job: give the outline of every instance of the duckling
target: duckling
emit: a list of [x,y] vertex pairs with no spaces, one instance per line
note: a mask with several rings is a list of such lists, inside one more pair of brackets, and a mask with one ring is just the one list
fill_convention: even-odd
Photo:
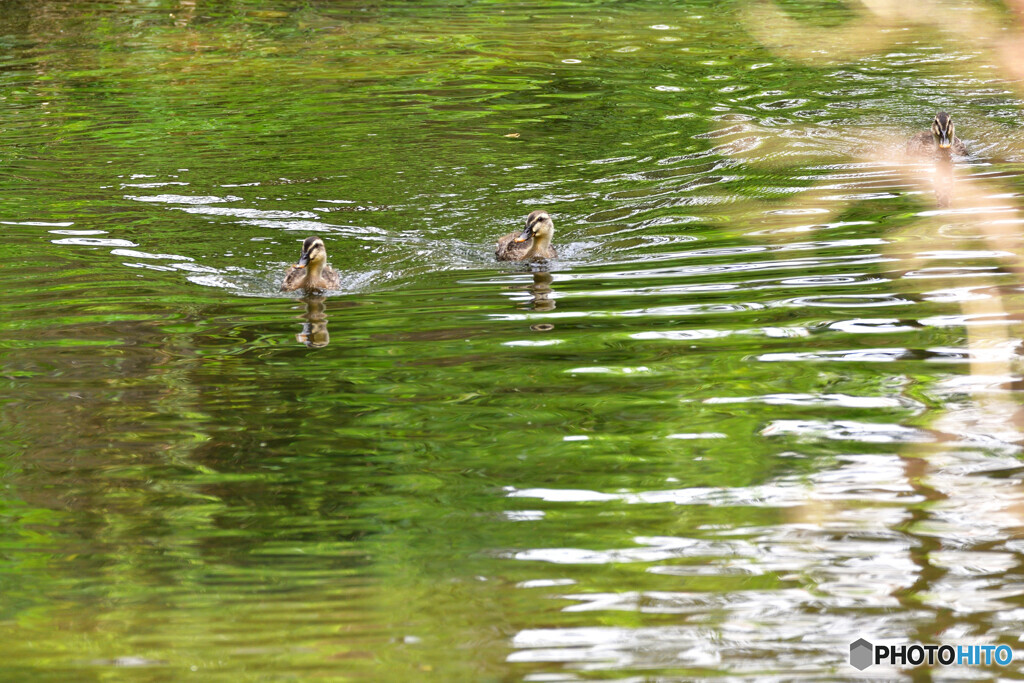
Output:
[[906,153],[911,156],[929,156],[937,154],[949,154],[950,150],[957,155],[967,155],[968,151],[962,140],[955,136],[953,121],[948,113],[939,111],[935,116],[930,131],[920,133],[911,138],[906,147]]
[[547,212],[542,210],[537,210],[530,213],[526,220],[526,225],[524,231],[511,233],[502,237],[498,240],[495,255],[498,260],[512,261],[536,259],[548,259],[557,257],[557,253],[551,246],[551,242],[554,232],[553,222]]
[[301,288],[307,290],[326,290],[340,288],[340,278],[337,272],[327,264],[327,256],[324,242],[318,237],[312,236],[304,240],[299,262],[288,270],[280,287],[280,291],[293,291]]

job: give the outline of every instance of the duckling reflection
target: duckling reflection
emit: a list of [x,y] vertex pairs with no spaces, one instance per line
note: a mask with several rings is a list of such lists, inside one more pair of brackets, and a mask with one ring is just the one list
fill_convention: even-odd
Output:
[[948,113],[941,111],[936,114],[929,131],[917,134],[908,141],[906,148],[907,155],[917,157],[940,156],[948,157],[951,152],[958,155],[968,155],[966,146],[961,139],[955,136],[955,128],[951,117]]
[[296,340],[310,348],[321,348],[327,346],[330,340],[327,324],[325,297],[321,295],[312,295],[301,298],[306,310],[300,317],[305,320],[302,326],[302,331],[296,335]]
[[533,284],[527,287],[532,295],[531,304],[534,311],[550,311],[555,309],[556,303],[552,296],[553,290],[551,286],[553,282],[553,277],[550,272],[538,270],[533,272]]
[[536,268],[532,270],[532,282],[527,284],[516,284],[501,288],[511,293],[509,295],[517,308],[536,311],[550,311],[555,309],[556,303],[553,297],[553,276],[546,269]]
[[934,188],[937,206],[941,208],[949,208],[953,195],[953,163],[947,154],[946,156],[935,159]]
[[526,220],[525,230],[518,232],[513,232],[498,239],[495,255],[498,260],[513,261],[557,258],[557,253],[551,246],[551,242],[554,232],[553,222],[547,212],[542,210],[537,210],[530,213]]
[[294,291],[298,289],[309,291],[338,289],[340,285],[340,278],[337,272],[327,264],[327,255],[325,245],[319,237],[314,236],[304,239],[299,262],[288,270],[280,288],[281,291]]

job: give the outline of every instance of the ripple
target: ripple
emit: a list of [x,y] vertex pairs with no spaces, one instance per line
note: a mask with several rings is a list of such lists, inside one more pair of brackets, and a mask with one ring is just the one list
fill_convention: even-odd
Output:
[[705,399],[704,403],[762,403],[770,405],[816,406],[850,408],[858,409],[867,408],[896,408],[912,406],[921,407],[919,403],[906,398],[871,396],[854,396],[846,394],[815,394],[781,393],[747,397],[717,397]]
[[[681,679],[821,680],[851,677],[843,662],[851,639],[936,633],[988,642],[1018,638],[1024,488],[1020,319],[1021,99],[995,52],[961,40],[942,13],[915,22],[937,30],[907,32],[868,5],[788,2],[782,17],[807,33],[759,28],[780,45],[756,45],[744,15],[779,3],[738,4],[735,12],[568,0],[548,3],[388,3],[288,3],[223,12],[213,3],[9,4],[1,21],[6,181],[4,351],[6,458],[7,659],[17,671],[159,665],[169,661],[224,662],[225,678],[242,679],[259,665],[268,678],[387,678],[395,662],[444,679]],[[977,156],[956,160],[947,196],[937,196],[931,166],[894,158],[911,130],[927,128],[923,105],[953,109]],[[277,292],[282,270],[307,234],[323,234],[342,287],[323,299]],[[559,258],[543,264],[494,263],[493,243],[537,207],[555,215]],[[925,678],[937,672],[874,667],[876,679]],[[808,66],[786,57],[792,43],[819,50]],[[61,276],[53,283],[22,275],[42,263]],[[830,37],[864,27],[876,45]],[[1008,30],[983,12],[970,12],[970,24]]]
[[784,99],[758,104],[757,106],[762,109],[771,110],[779,110],[794,109],[808,104],[809,100],[797,98],[791,99]]
[[512,347],[538,347],[558,345],[564,343],[564,340],[558,339],[548,339],[544,340],[515,340],[503,342],[502,345]]
[[769,362],[816,361],[867,362],[891,362],[906,358],[911,357],[909,350],[902,348],[876,348],[870,349],[835,350],[820,352],[778,352],[761,354],[757,356],[757,360]]
[[935,437],[920,430],[893,424],[862,423],[853,421],[777,420],[762,429],[762,434],[766,436],[792,435],[808,439],[824,439],[870,443],[920,443],[934,441]]
[[735,333],[729,330],[701,329],[694,329],[692,330],[654,331],[632,333],[629,338],[640,340],[657,340],[688,341],[723,338]]
[[882,306],[905,306],[914,304],[914,302],[897,295],[880,294],[876,295],[849,295],[826,295],[814,297],[801,297],[779,303],[783,305],[797,307],[854,308],[870,308]]
[[[193,202],[197,204],[205,204],[201,206],[177,207],[181,210],[190,213],[205,215],[233,217],[251,219],[319,219],[318,214],[310,211],[288,211],[208,206],[203,202]],[[309,225],[319,225],[319,223],[309,223]]]
[[[764,484],[746,487],[695,487],[611,493],[583,489],[517,488],[508,486],[504,492],[509,499],[536,499],[551,503],[600,503],[617,502],[632,505],[722,506],[788,508],[839,501],[871,500],[876,503],[921,500],[920,496],[913,495],[914,487],[906,479],[906,470],[900,457],[891,455],[846,455],[837,456],[841,466],[816,472],[808,478],[801,475],[782,477]],[[878,511],[886,517],[882,524],[898,523],[906,513],[901,509]],[[905,435],[900,429],[890,430],[880,429],[879,433],[888,437]],[[725,555],[730,556],[737,550],[734,546]],[[910,430],[924,439],[926,434]],[[784,529],[779,532],[786,535],[790,530]],[[759,558],[762,553],[752,553]]]
[[670,559],[697,556],[718,555],[729,552],[730,548],[728,543],[709,542],[698,539],[670,537],[654,538],[641,538],[634,539],[642,547],[603,551],[597,551],[575,548],[538,548],[514,553],[511,557],[517,560],[547,562],[557,564],[602,564],[663,561]]
[[129,188],[144,189],[151,189],[169,186],[188,186],[190,183],[178,181],[166,181],[162,182],[142,183],[124,183],[119,186],[123,189]]
[[72,237],[60,239],[51,240],[52,244],[65,245],[88,246],[121,247],[136,247],[140,245],[128,240],[113,238]]
[[778,283],[783,286],[814,286],[835,285],[858,284],[872,284],[886,281],[881,278],[867,278],[863,276],[841,275],[817,275],[813,276],[806,276],[781,279]]
[[727,435],[719,432],[699,432],[697,433],[675,433],[667,435],[666,438],[670,439],[687,440],[710,439],[722,439],[727,438]]
[[573,585],[577,582],[572,579],[538,579],[536,580],[526,581],[518,583],[516,588],[542,588],[564,586],[569,585]]
[[134,250],[118,248],[111,251],[111,254],[115,255],[135,258],[156,259],[176,260],[181,261],[192,261],[192,258],[173,254],[156,254]]
[[168,194],[163,194],[159,195],[125,195],[125,199],[142,202],[164,203],[169,204],[204,205],[229,202],[242,201],[241,197],[229,195],[225,197],[220,197],[211,195],[207,196],[195,196]]
[[623,367],[588,366],[590,367],[578,367],[565,370],[564,372],[571,374],[597,374],[620,375],[628,375],[646,373],[652,372],[647,366]]
[[919,329],[922,325],[911,325],[896,319],[855,319],[849,320],[836,321],[829,324],[829,328],[849,334],[874,334],[889,333],[910,332]]
[[[41,227],[71,227],[75,222],[55,222],[33,221],[0,221],[0,224],[7,225]],[[97,232],[90,231],[86,232],[72,231],[68,232],[50,231],[56,234],[97,234]]]

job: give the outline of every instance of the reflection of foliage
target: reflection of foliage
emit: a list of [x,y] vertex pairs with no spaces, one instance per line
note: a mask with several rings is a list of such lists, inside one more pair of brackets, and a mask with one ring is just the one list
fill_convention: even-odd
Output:
[[[532,562],[490,562],[494,550],[552,545],[632,548],[642,527],[682,536],[775,526],[781,513],[771,506],[547,505],[543,523],[512,524],[502,515],[512,506],[527,516],[535,502],[502,498],[506,486],[604,491],[747,487],[814,470],[835,448],[779,435],[767,446],[757,432],[779,412],[777,406],[743,400],[779,394],[779,364],[751,360],[800,343],[818,349],[836,337],[820,315],[785,299],[810,292],[800,270],[818,244],[751,244],[744,226],[770,231],[804,209],[850,240],[840,253],[854,281],[870,268],[854,258],[879,242],[855,188],[823,173],[786,174],[786,165],[821,152],[825,135],[839,144],[855,136],[844,112],[818,113],[830,96],[814,94],[815,65],[771,64],[725,20],[662,29],[666,3],[592,2],[584,19],[552,16],[538,0],[538,17],[512,19],[487,2],[445,24],[404,3],[283,2],[124,2],[117,12],[91,11],[92,4],[40,1],[0,17],[19,55],[1,76],[9,96],[0,114],[18,175],[0,180],[8,212],[33,202],[33,210],[210,255],[281,227],[140,206],[113,177],[162,173],[200,195],[225,183],[260,181],[259,189],[231,188],[252,207],[291,202],[305,210],[322,196],[406,201],[417,210],[369,217],[394,222],[351,250],[352,261],[431,220],[481,236],[528,201],[565,202],[566,228],[604,237],[626,226],[637,252],[602,253],[573,279],[508,276],[513,285],[475,282],[435,267],[451,242],[420,240],[409,257],[425,274],[411,291],[326,300],[333,343],[312,353],[294,342],[301,306],[184,287],[165,272],[126,287],[124,269],[103,251],[68,256],[34,233],[28,245],[63,267],[61,283],[4,304],[22,324],[0,355],[13,386],[46,400],[5,406],[4,419],[20,424],[17,443],[37,473],[4,472],[18,525],[7,537],[15,550],[70,548],[65,554],[31,556],[39,610],[26,617],[40,638],[18,655],[25,661],[78,628],[81,639],[60,656],[143,654],[164,660],[187,637],[210,662],[224,656],[226,634],[247,644],[282,632],[275,620],[305,609],[299,652],[272,650],[295,666],[373,659],[382,680],[414,679],[388,659],[439,658],[447,645],[483,639],[498,672],[507,633],[528,625],[527,609],[501,614],[524,593],[493,586],[549,577],[552,569]],[[898,374],[933,381],[913,360],[853,372],[799,362],[785,372],[786,391],[855,396],[897,394]],[[641,564],[594,567],[571,592],[615,592],[623,584],[657,591],[662,581]],[[891,205],[886,228],[899,239],[935,223],[916,220],[914,198]],[[771,573],[689,579],[702,591],[730,591],[778,580]],[[445,679],[474,680],[474,657],[458,657]],[[431,656],[403,650],[405,633],[429,634]],[[64,613],[43,589],[64,582],[74,604]],[[934,347],[955,343],[958,333],[935,327],[924,332]],[[281,175],[320,178],[337,172],[344,180],[287,186]],[[21,262],[27,243],[4,240],[0,257]],[[602,613],[605,624],[633,624],[646,615]],[[485,224],[475,226],[449,207],[460,202]],[[871,419],[878,411],[846,407],[843,415]],[[821,409],[812,402],[792,410],[809,419]],[[908,268],[927,265],[914,255],[896,254]],[[772,251],[793,261],[773,271]],[[74,625],[55,636],[48,631],[65,618]],[[740,400],[718,403],[724,385]],[[751,270],[730,269],[742,252]],[[714,240],[706,251],[682,239]],[[965,186],[960,202],[981,201]],[[806,203],[784,202],[798,188]],[[513,122],[521,139],[502,138]],[[773,457],[785,449],[811,457]]]

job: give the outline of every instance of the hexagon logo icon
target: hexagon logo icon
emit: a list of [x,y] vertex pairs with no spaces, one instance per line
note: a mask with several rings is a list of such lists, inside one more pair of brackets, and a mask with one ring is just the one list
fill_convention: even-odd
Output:
[[850,644],[850,664],[857,669],[862,671],[868,667],[873,663],[873,645],[865,639],[861,638]]

